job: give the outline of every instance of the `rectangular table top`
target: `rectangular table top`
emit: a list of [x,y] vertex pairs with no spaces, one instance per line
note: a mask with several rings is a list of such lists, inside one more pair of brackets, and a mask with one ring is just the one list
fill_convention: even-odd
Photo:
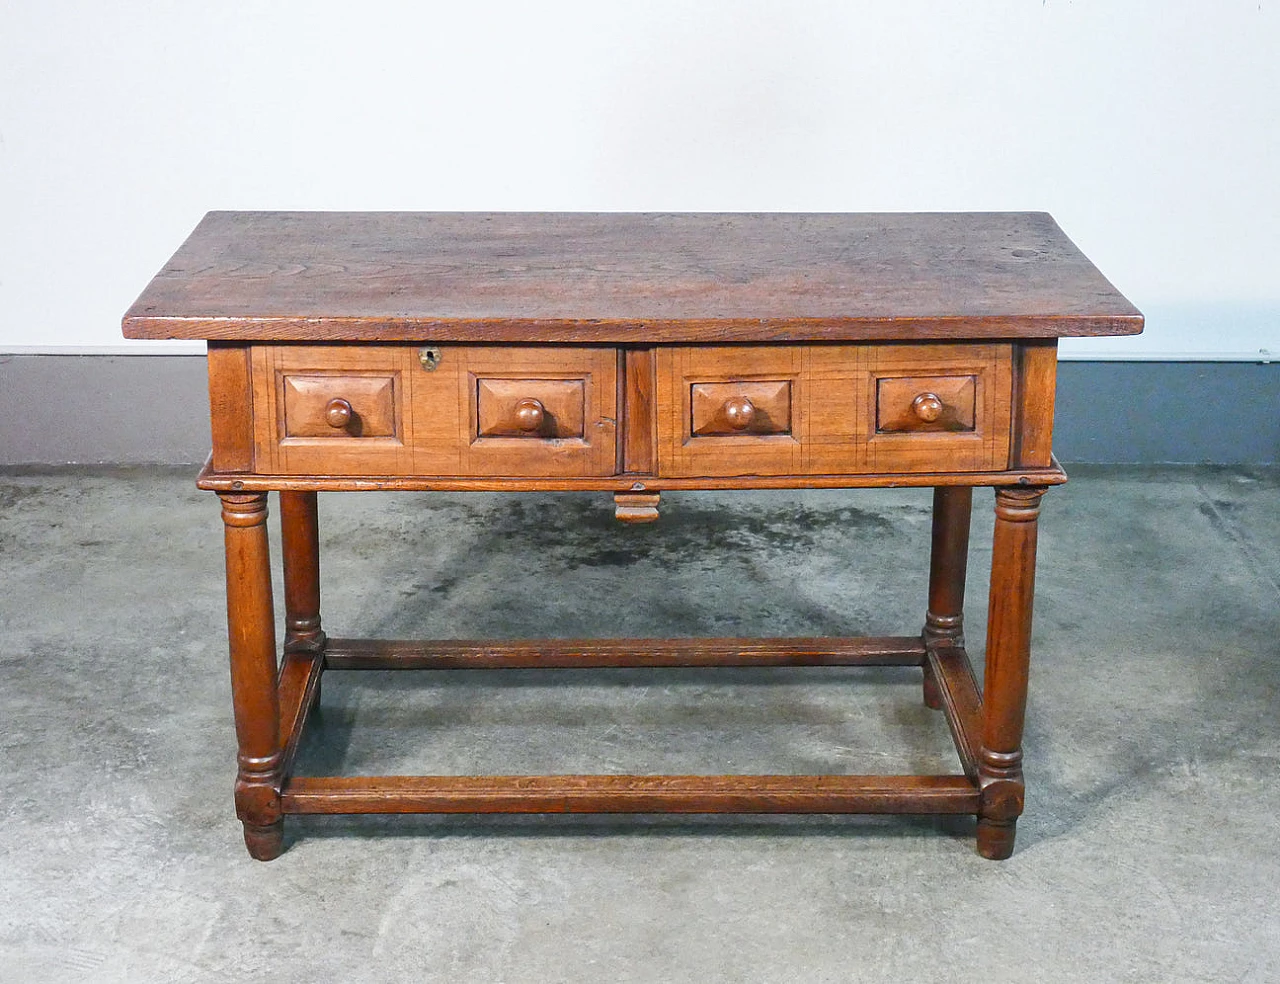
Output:
[[846,213],[824,214],[210,212],[122,320],[125,337],[281,341],[420,341],[629,343],[767,341],[939,340],[1137,334],[1144,318],[1100,273],[1046,213]]

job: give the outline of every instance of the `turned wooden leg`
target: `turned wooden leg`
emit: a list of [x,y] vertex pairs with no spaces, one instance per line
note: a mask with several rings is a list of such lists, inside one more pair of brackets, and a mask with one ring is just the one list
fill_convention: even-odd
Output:
[[[934,491],[928,606],[923,634],[926,645],[944,640],[963,645],[963,615],[972,502],[972,487],[937,487]],[[928,662],[924,666],[924,704],[938,710],[942,705],[937,681]]]
[[[279,492],[286,616],[284,647],[285,652],[321,653],[327,638],[321,628],[319,535],[317,492]],[[316,681],[313,707],[321,700],[321,680]]]
[[320,571],[317,496],[316,492],[280,492],[280,505],[286,616],[285,651],[314,653],[324,650],[325,635],[321,628],[320,605]]
[[995,521],[983,695],[983,734],[978,766],[981,797],[977,834],[977,851],[988,859],[1005,859],[1013,853],[1017,819],[1023,810],[1024,794],[1021,742],[1025,716],[1032,617],[1038,514],[1045,487],[1010,487],[995,490]]
[[280,798],[282,748],[280,739],[276,644],[267,527],[267,495],[261,494],[220,494],[225,540],[228,624],[233,706],[239,751],[235,798],[237,815],[243,823],[245,842],[250,854],[258,860],[271,860],[282,852],[283,825]]

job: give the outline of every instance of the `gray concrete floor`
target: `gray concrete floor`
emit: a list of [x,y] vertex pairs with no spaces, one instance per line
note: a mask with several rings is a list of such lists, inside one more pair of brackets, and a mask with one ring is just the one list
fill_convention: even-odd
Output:
[[[234,747],[225,656],[220,527],[214,500],[177,471],[0,473],[0,981],[511,981],[1280,981],[1280,783],[1280,473],[1275,470],[1082,468],[1045,502],[1027,739],[1028,805],[1012,860],[987,863],[972,853],[972,821],[899,818],[293,818],[283,857],[260,864],[244,854],[230,796]],[[910,491],[665,495],[663,520],[649,529],[616,526],[606,496],[323,495],[325,624],[335,634],[428,637],[900,633],[921,622],[929,492]],[[315,771],[885,771],[953,767],[943,720],[920,705],[916,671],[812,669],[426,673],[330,675],[302,764]],[[979,491],[974,530],[969,635],[981,654],[991,495]]]

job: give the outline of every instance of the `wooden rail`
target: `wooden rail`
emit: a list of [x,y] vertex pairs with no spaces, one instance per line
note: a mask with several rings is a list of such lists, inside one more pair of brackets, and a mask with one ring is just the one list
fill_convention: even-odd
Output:
[[430,813],[840,813],[975,814],[980,794],[974,783],[964,776],[846,776],[728,775],[706,776],[565,775],[537,776],[296,777],[288,780],[282,792],[283,811],[296,814]]
[[699,638],[599,640],[476,641],[472,640],[403,641],[328,639],[324,657],[326,669],[574,668],[624,667],[791,666],[921,666],[927,653],[919,637],[888,637],[884,638],[788,638],[769,639]]
[[976,778],[978,757],[981,740],[982,700],[965,648],[944,642],[929,646],[928,662],[938,682],[943,709],[965,773],[969,778]]

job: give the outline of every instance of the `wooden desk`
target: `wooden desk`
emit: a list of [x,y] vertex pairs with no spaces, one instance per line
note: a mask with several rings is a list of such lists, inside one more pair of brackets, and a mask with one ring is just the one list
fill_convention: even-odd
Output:
[[[213,448],[198,485],[220,495],[225,529],[229,638],[239,763],[234,800],[251,855],[264,861],[280,854],[284,814],[458,812],[675,812],[975,814],[978,851],[989,859],[1009,857],[1023,803],[1022,752],[1038,511],[1044,491],[1067,478],[1051,455],[1057,337],[1139,333],[1143,318],[1042,213],[816,215],[211,213],[146,289],[122,322],[126,337],[208,339]],[[656,521],[661,491],[685,489],[934,486],[931,568],[923,632],[898,638],[555,640],[538,643],[372,641],[328,638],[321,628],[316,493],[351,490],[598,490],[613,493],[620,521]],[[839,665],[920,665],[925,703],[944,712],[958,751],[960,771],[942,776],[526,776],[309,777],[293,775],[294,756],[325,671],[368,668]],[[980,690],[964,647],[961,625],[973,486],[995,487],[995,522],[985,674]],[[286,611],[282,659],[277,655],[266,525],[269,490],[279,491]]]

